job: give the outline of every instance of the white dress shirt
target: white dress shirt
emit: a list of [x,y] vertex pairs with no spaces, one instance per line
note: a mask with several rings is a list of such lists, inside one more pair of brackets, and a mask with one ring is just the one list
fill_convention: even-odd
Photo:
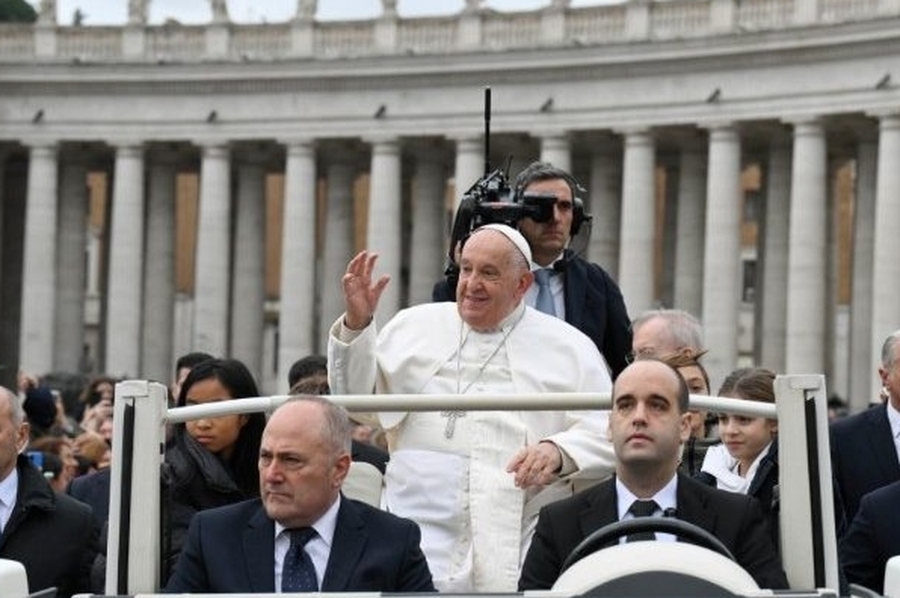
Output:
[[0,482],[0,534],[4,530],[15,506],[18,488],[18,472],[16,468],[13,468],[12,472]]
[[[659,508],[652,516],[662,516],[667,512],[675,512],[677,508],[677,486],[678,478],[676,473],[669,482],[652,497],[640,499],[631,492],[617,476],[615,481],[616,487],[618,516],[620,521],[636,518],[628,511],[635,500],[654,500]],[[676,541],[676,537],[671,534],[657,533],[656,537],[658,541]],[[624,543],[627,539],[623,536],[619,543]]]
[[[330,508],[311,526],[318,533],[306,543],[304,549],[310,557],[315,568],[318,587],[321,591],[322,583],[327,565],[337,521],[337,517],[342,499],[340,495]],[[281,581],[285,557],[290,547],[290,530],[275,521],[275,544],[274,548],[275,574],[275,587],[277,592],[281,593]]]

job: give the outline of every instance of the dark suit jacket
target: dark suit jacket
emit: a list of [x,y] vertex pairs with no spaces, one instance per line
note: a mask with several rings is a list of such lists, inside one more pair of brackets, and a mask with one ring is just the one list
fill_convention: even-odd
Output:
[[835,422],[830,426],[832,471],[843,510],[843,520],[849,524],[853,519],[862,497],[870,492],[900,479],[900,466],[888,419],[885,405],[878,405],[852,416]]
[[353,439],[351,449],[351,460],[368,463],[379,469],[383,475],[386,469],[386,465],[389,459],[389,453],[375,446],[354,440]]
[[[708,487],[684,475],[679,473],[677,493],[677,517],[702,528],[714,535],[730,550],[740,565],[747,570],[761,588],[787,588],[787,582],[769,533],[766,520],[757,502],[749,497]],[[571,497],[546,506],[541,509],[535,533],[525,560],[519,583],[519,590],[550,589],[561,573],[561,567],[566,558],[581,541],[597,529],[618,521],[617,498],[614,477]]]
[[[256,499],[196,513],[191,523],[187,540],[165,591],[203,593],[274,592],[274,523],[266,514],[260,500]],[[342,497],[329,559],[321,586],[321,591],[380,591],[385,592],[434,591],[431,575],[420,547],[420,531],[416,524],[356,501]]]
[[55,493],[41,474],[25,456],[18,456],[19,484],[15,507],[0,537],[0,558],[19,561],[25,566],[30,591],[35,592],[55,586],[61,598],[77,593],[90,591],[90,575],[91,565],[98,551],[97,533],[90,507],[66,495]]
[[[619,287],[609,274],[598,265],[591,263],[567,249],[557,267],[563,277],[565,314],[565,321],[580,330],[593,341],[611,369],[613,379],[627,366],[627,355],[632,351],[632,339],[631,322]],[[455,301],[455,291],[444,279],[434,286],[432,297],[434,301]]]
[[845,537],[840,541],[839,554],[841,563],[848,582],[862,585],[880,594],[883,594],[884,569],[887,561],[890,557],[900,554],[900,519],[896,515],[900,499],[900,482],[896,482],[865,495]]

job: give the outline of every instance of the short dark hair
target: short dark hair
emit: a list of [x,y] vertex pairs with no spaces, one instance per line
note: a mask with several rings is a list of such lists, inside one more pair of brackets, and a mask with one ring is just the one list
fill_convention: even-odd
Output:
[[573,200],[580,195],[578,185],[572,175],[548,162],[536,161],[530,164],[521,171],[515,179],[514,190],[518,197],[532,182],[562,179],[566,182],[570,189]]
[[297,382],[305,378],[320,374],[327,374],[327,357],[320,355],[309,355],[295,362],[290,368],[288,374],[288,379],[289,387],[295,386]]
[[208,353],[202,352],[190,352],[179,357],[176,362],[175,372],[178,373],[181,369],[186,368],[191,369],[203,362],[212,360],[214,357]]

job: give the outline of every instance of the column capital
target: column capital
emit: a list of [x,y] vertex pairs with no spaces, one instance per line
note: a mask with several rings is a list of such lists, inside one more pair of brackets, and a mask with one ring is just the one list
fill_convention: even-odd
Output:
[[116,157],[143,157],[145,148],[143,144],[139,142],[130,141],[126,142],[112,144],[115,149]]
[[781,119],[781,122],[794,127],[795,131],[799,128],[806,128],[812,126],[821,128],[822,124],[822,119],[820,115],[814,114],[809,114],[805,115],[797,115]]
[[39,138],[24,138],[19,141],[31,151],[39,150],[58,151],[60,147],[60,142],[55,139],[49,139]]
[[382,151],[388,148],[394,147],[395,148],[399,148],[399,139],[397,136],[386,134],[377,134],[363,137],[363,142],[369,145],[374,150],[378,149]]
[[209,142],[200,144],[202,156],[204,158],[230,158],[231,148],[229,144],[224,142]]
[[316,148],[318,144],[317,140],[312,137],[291,137],[287,138],[281,138],[276,140],[277,142],[285,147],[288,152],[295,148]]

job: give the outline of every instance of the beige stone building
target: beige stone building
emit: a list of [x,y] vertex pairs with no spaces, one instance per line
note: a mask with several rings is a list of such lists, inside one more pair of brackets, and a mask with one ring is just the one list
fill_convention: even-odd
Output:
[[350,22],[315,22],[315,0],[300,0],[291,22],[239,26],[221,9],[203,26],[147,25],[145,1],[129,2],[129,23],[114,27],[67,27],[56,25],[54,2],[45,0],[37,25],[0,25],[0,365],[7,384],[15,371],[87,370],[167,380],[176,355],[194,349],[244,359],[270,392],[282,391],[288,365],[301,356],[323,350],[327,325],[341,312],[340,276],[349,257],[363,244],[381,252],[381,269],[392,275],[380,319],[411,303],[426,301],[442,271],[452,202],[484,172],[482,89],[494,90],[490,162],[499,167],[510,161],[512,173],[538,157],[572,170],[588,189],[594,224],[588,255],[617,277],[632,315],[659,304],[687,309],[703,318],[714,385],[737,364],[756,363],[789,373],[826,372],[830,388],[860,406],[877,397],[876,371],[882,339],[900,326],[898,235],[900,213],[900,0],[637,0],[578,9],[561,0],[529,12],[497,13],[468,0],[459,15],[402,20],[389,0],[378,19]]

